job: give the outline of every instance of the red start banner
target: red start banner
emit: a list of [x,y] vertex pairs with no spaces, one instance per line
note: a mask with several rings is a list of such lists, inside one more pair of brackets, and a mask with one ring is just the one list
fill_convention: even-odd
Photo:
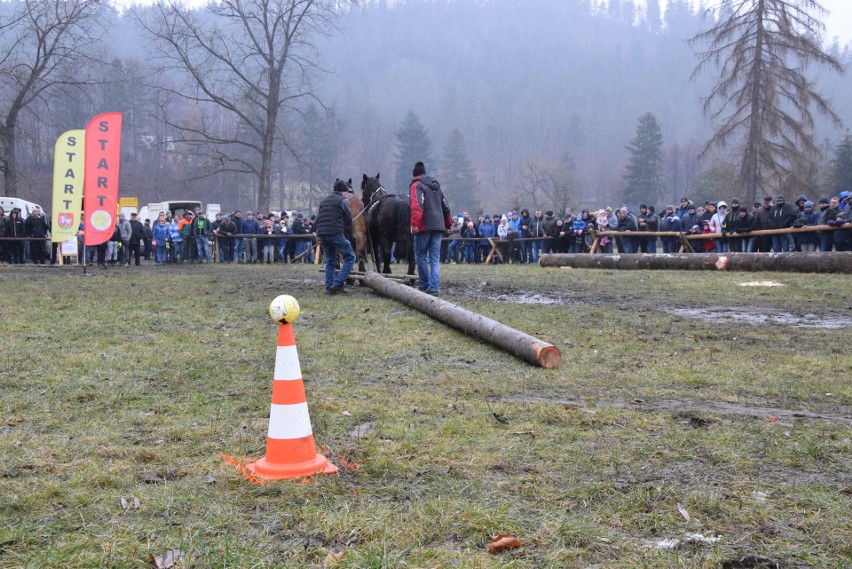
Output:
[[115,112],[98,115],[89,122],[85,130],[85,165],[83,190],[84,244],[88,246],[98,245],[109,240],[114,231],[118,209],[118,194],[122,114]]

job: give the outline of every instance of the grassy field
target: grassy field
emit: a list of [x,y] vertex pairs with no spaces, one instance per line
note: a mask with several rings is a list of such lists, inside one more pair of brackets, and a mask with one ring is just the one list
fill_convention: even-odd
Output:
[[[852,556],[852,335],[848,275],[585,271],[512,266],[444,268],[443,298],[553,343],[564,352],[561,368],[544,371],[364,289],[333,297],[324,296],[318,268],[307,266],[188,266],[94,270],[0,267],[0,567],[152,567],[169,549],[180,553],[176,567],[501,568],[584,567],[849,567]],[[303,312],[294,327],[316,442],[341,472],[304,481],[252,485],[221,457],[264,456],[277,330],[267,314],[268,302],[281,293],[297,297]],[[499,533],[516,535],[522,546],[490,554],[484,546]],[[741,287],[741,282],[776,281],[783,287]]]

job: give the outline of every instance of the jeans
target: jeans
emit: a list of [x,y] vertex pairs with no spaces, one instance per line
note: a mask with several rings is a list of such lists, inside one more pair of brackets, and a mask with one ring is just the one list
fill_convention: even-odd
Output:
[[279,238],[276,245],[277,249],[278,262],[287,262],[286,248],[289,241],[289,239]]
[[460,260],[459,249],[463,242],[458,240],[451,240],[448,246],[447,253],[447,262],[451,261],[458,264]]
[[834,242],[833,235],[833,231],[823,231],[819,233],[819,247],[820,251],[831,251],[833,247]]
[[197,254],[197,258],[199,262],[206,261],[208,264],[210,261],[210,251],[208,238],[205,236],[197,236],[196,239]]
[[159,264],[166,262],[166,244],[159,241],[155,247],[155,262]]
[[184,245],[183,241],[172,241],[173,253],[173,262],[177,263],[178,262],[183,262]]
[[790,238],[789,234],[783,234],[781,235],[772,235],[772,250],[775,252],[790,252]]
[[636,252],[635,245],[634,241],[632,237],[621,237],[620,239],[619,252],[622,253],[631,254]]
[[530,263],[537,263],[542,252],[544,252],[544,246],[545,242],[541,240],[536,240],[531,242],[531,252]]
[[245,259],[246,263],[255,262],[258,260],[257,238],[244,238]]
[[414,239],[415,257],[418,271],[419,287],[420,291],[433,292],[438,292],[439,288],[440,274],[440,250],[443,232],[439,231],[425,231],[414,235]]
[[[325,235],[319,236],[325,260],[325,288],[327,292],[333,288],[342,288],[355,262],[355,255],[351,245],[343,234]],[[343,262],[340,271],[336,273],[337,254],[339,253],[343,256]]]
[[309,247],[309,242],[305,239],[296,239],[295,242],[294,258],[299,257],[298,261],[304,263],[308,262],[307,260],[308,254],[302,255]]
[[237,238],[234,242],[234,250],[233,261],[238,262],[242,262],[244,258],[244,238]]

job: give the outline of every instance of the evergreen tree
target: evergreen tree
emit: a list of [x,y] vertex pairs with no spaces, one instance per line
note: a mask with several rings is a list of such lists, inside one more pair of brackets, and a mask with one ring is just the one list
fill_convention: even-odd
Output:
[[852,136],[847,134],[838,146],[835,151],[834,157],[831,162],[830,177],[830,190],[833,195],[837,195],[843,191],[852,191]]
[[820,38],[824,25],[811,14],[825,15],[825,10],[814,0],[727,0],[723,5],[718,22],[710,29],[695,36],[691,42],[709,42],[708,50],[702,53],[693,77],[710,64],[720,69],[720,75],[704,106],[705,111],[717,124],[717,131],[705,146],[704,153],[713,147],[726,148],[739,158],[739,188],[748,203],[777,187],[801,187],[806,184],[813,163],[820,155],[813,138],[814,123],[811,106],[838,123],[839,119],[803,72],[812,63],[820,63],[836,71],[842,71],[842,65],[822,49]]
[[433,149],[432,143],[424,126],[414,112],[410,110],[406,115],[396,133],[397,149],[394,155],[396,167],[395,176],[395,186],[405,193],[412,178],[412,170],[415,163],[421,160],[426,166],[427,172],[436,170],[436,165],[431,163],[431,156]]
[[660,31],[662,27],[662,15],[659,0],[647,0],[646,21],[646,25],[651,33],[656,33]]
[[625,203],[635,207],[641,202],[654,204],[663,197],[663,178],[662,135],[660,127],[655,115],[649,112],[640,117],[635,136],[627,147],[630,153],[629,163],[626,168],[625,178],[627,185],[624,194]]
[[455,128],[450,134],[443,148],[439,180],[445,195],[452,208],[461,211],[475,212],[478,208],[478,184],[473,164],[468,154],[465,141],[462,134]]
[[[727,199],[736,195],[730,191],[736,186],[737,176],[736,168],[732,165],[717,161],[697,175],[690,185],[688,194],[694,203],[703,204],[706,200],[715,203],[722,198]],[[743,201],[743,205],[750,209],[751,202]]]
[[[301,174],[306,186],[302,187],[299,205],[307,206],[308,210],[312,211],[320,198],[329,191],[335,176],[332,171],[335,154],[335,146],[332,134],[339,130],[339,125],[335,125],[335,117],[331,115],[325,116],[321,115],[315,104],[311,103],[300,117],[296,150],[299,159]],[[296,205],[291,198],[290,206]]]

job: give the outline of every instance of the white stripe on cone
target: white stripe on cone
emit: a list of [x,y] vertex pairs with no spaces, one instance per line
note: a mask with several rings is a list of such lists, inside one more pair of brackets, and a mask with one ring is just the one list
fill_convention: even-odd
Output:
[[280,405],[272,404],[270,414],[268,437],[275,439],[290,439],[303,438],[312,435],[312,429],[307,402],[290,405]]
[[302,375],[296,345],[291,346],[278,346],[276,354],[274,374],[273,380],[295,380],[302,379]]

